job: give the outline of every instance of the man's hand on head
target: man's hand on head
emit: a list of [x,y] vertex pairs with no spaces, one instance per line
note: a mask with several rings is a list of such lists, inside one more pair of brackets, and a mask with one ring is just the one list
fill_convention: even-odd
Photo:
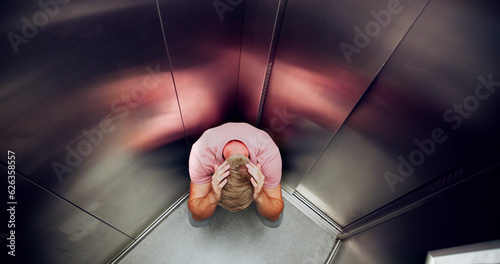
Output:
[[247,169],[251,176],[252,176],[250,180],[252,184],[254,187],[254,192],[253,199],[258,202],[262,199],[265,194],[263,190],[264,183],[265,179],[265,177],[261,171],[261,165],[259,164],[256,165],[251,162],[250,162],[246,164]]
[[218,203],[221,199],[221,192],[222,188],[226,185],[227,181],[226,177],[231,173],[229,171],[230,165],[227,164],[227,161],[224,161],[220,166],[216,164],[214,166],[214,173],[212,177],[212,189],[209,195],[211,195],[211,202],[214,203]]

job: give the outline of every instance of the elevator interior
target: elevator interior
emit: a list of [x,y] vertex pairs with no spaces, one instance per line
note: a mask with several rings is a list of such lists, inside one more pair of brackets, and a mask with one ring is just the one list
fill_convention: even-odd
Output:
[[[149,0],[62,0],[18,1],[8,0],[1,3],[0,127],[2,175],[9,175],[8,151],[15,152],[16,258],[10,258],[5,247],[11,230],[5,197],[1,232],[2,258],[15,263],[108,263],[136,241],[190,189],[187,162],[191,146],[206,129],[231,121],[250,123],[268,132],[280,148],[283,161],[282,188],[340,232],[329,263],[423,263],[428,251],[500,239],[499,191],[500,109],[500,15],[499,1],[433,0],[215,0],[211,1]],[[6,193],[8,181],[2,180],[2,189]]]

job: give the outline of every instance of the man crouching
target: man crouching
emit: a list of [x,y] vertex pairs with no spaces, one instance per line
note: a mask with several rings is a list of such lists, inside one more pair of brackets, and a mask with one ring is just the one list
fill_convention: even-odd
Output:
[[191,180],[189,201],[188,202],[190,223],[196,227],[202,227],[208,225],[218,205],[230,211],[239,211],[245,209],[254,202],[255,212],[261,222],[269,227],[276,228],[281,224],[283,217],[283,202],[281,192],[281,158],[279,150],[268,134],[246,123],[228,123],[218,127],[207,130],[193,146],[189,161],[189,169]]

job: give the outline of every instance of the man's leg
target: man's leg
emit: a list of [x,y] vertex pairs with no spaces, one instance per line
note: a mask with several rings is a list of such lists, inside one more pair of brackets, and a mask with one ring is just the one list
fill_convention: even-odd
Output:
[[261,222],[268,227],[272,228],[276,228],[280,226],[282,222],[283,218],[283,215],[284,211],[282,211],[280,215],[278,220],[274,221],[272,221],[262,216],[258,211],[256,206],[254,202],[253,201],[251,206],[253,207],[255,213]]
[[204,227],[208,225],[213,217],[216,213],[218,211],[218,207],[219,207],[218,205],[213,215],[208,218],[205,219],[201,221],[198,221],[193,218],[191,213],[188,208],[188,217],[190,222],[193,227]]

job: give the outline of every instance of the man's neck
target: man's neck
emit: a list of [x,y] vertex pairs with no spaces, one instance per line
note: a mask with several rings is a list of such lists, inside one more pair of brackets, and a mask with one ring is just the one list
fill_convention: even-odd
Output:
[[248,149],[242,142],[236,141],[231,141],[227,143],[223,150],[223,158],[226,159],[231,156],[236,155],[241,155],[245,156],[249,158],[249,153]]

